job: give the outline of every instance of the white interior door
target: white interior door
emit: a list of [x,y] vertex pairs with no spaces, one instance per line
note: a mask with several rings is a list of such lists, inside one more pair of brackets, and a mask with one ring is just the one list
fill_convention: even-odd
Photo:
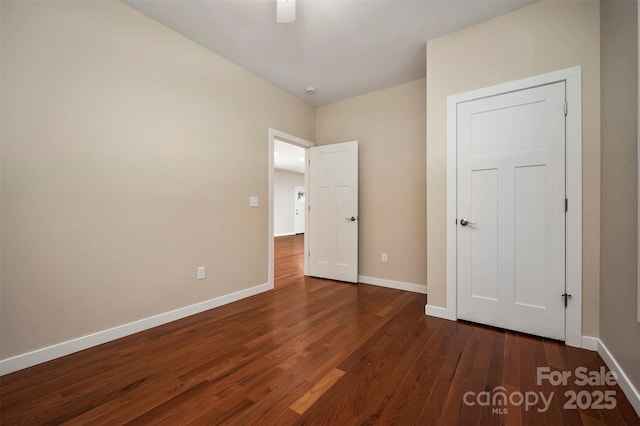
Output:
[[458,318],[560,340],[565,338],[565,237],[565,82],[552,84],[461,103],[457,107],[457,288]]
[[309,148],[309,175],[308,200],[309,228],[309,275],[324,278],[356,283],[358,279],[358,141]]
[[304,187],[294,187],[294,234],[300,234],[305,232],[305,191]]

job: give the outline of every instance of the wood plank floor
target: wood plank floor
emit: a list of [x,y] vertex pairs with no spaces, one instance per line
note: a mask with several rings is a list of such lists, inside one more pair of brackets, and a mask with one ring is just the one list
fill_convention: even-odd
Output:
[[[302,277],[302,236],[277,238],[276,290],[269,292],[2,377],[0,393],[1,424],[234,424],[324,424],[475,425],[479,424],[570,425],[639,425],[640,420],[618,386],[578,386],[572,377],[566,385],[553,387],[546,381],[537,386],[536,367],[549,367],[553,371],[573,371],[580,366],[596,372],[604,363],[596,353],[564,346],[556,342],[476,325],[424,317],[425,295],[365,285],[353,285]],[[614,391],[615,409],[564,409],[565,392],[587,392],[589,397],[605,390]],[[532,401],[533,392],[554,395],[547,410],[541,402],[529,408],[519,404],[518,391]],[[510,398],[505,405],[486,406],[478,405],[500,385]]]

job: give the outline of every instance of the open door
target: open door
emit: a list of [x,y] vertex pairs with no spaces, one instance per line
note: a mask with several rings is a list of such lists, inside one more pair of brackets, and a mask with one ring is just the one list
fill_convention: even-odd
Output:
[[316,277],[358,283],[358,141],[349,142],[309,148],[309,186],[308,203],[309,225],[309,275]]

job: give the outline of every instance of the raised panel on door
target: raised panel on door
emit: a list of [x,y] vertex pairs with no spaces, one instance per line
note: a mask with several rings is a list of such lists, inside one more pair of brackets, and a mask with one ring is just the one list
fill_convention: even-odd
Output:
[[472,196],[471,209],[474,219],[483,225],[479,226],[471,225],[475,227],[475,232],[471,233],[471,269],[474,273],[471,277],[471,297],[493,301],[497,301],[498,295],[498,265],[497,260],[498,238],[497,214],[498,204],[498,174],[496,168],[486,170],[476,170],[471,172],[471,190]]
[[311,228],[314,230],[311,247],[313,248],[315,263],[322,265],[331,265],[334,263],[337,232],[323,232],[322,230],[336,229],[335,200],[335,192],[331,186],[323,186],[319,185],[315,187],[316,196],[313,204],[314,208],[314,214],[309,216],[314,217],[314,223]]
[[514,237],[515,242],[514,249],[514,303],[520,305],[542,309],[546,308],[547,288],[538,284],[546,281],[546,246],[547,242],[546,227],[546,168],[543,164],[539,166],[515,167],[515,187]]

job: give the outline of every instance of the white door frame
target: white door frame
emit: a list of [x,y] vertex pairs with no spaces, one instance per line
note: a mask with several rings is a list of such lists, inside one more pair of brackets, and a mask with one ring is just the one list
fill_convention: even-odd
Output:
[[[269,192],[268,203],[268,285],[272,290],[274,287],[274,212],[274,147],[275,139],[281,140],[288,143],[305,148],[305,177],[304,181],[305,193],[305,206],[307,198],[306,195],[308,192],[308,168],[307,153],[306,149],[315,146],[315,144],[306,140],[269,127],[268,172],[268,188]],[[304,252],[308,253],[308,232],[304,233]],[[304,256],[304,274],[308,275],[308,267],[307,256]],[[305,214],[305,230],[308,230],[308,215]]]
[[557,82],[565,81],[568,112],[566,119],[566,190],[568,201],[568,209],[566,217],[566,284],[567,292],[572,295],[566,310],[565,325],[565,341],[568,346],[582,347],[582,135],[581,88],[581,67],[578,66],[451,96],[447,97],[447,174],[446,231],[447,238],[446,261],[446,308],[426,306],[426,314],[457,321],[457,228],[456,224],[457,200],[457,124],[456,109],[458,103]]

